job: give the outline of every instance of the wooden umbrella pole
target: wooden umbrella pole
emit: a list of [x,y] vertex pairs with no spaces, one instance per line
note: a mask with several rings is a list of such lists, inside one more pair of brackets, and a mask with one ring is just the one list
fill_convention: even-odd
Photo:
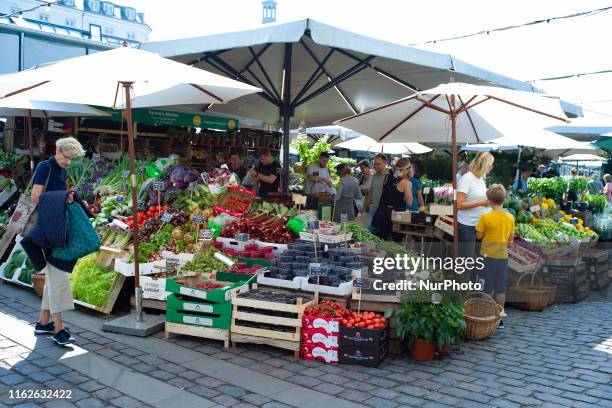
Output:
[[[135,157],[134,140],[132,116],[131,97],[130,92],[133,82],[122,82],[125,92],[126,108],[126,112],[128,128],[128,141],[130,164],[130,177],[132,189],[132,208],[134,220],[138,220],[138,210],[137,191],[135,165]],[[137,321],[142,321],[142,296],[139,275],[139,230],[138,223],[135,221],[133,229],[134,253],[134,267],[135,289],[136,313]]]
[[29,151],[30,159],[30,164],[31,176],[33,179],[34,175],[34,163],[33,152],[34,146],[33,142],[32,121],[31,109],[29,109],[28,112],[28,133],[30,148],[30,153]]
[[451,95],[451,112],[452,144],[452,175],[453,197],[453,248],[454,256],[458,258],[459,252],[458,232],[457,205],[457,194],[456,190],[457,186],[456,178],[457,168],[457,151],[456,128],[456,118],[455,99],[455,95]]

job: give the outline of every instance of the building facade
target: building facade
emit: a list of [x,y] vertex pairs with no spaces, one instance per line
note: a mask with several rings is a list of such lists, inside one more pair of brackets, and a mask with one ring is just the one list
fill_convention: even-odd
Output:
[[45,7],[47,2],[36,0],[0,0],[0,74],[22,70],[45,63],[86,54],[119,46],[126,40],[130,46],[136,46],[147,40],[151,29],[144,21],[144,14],[130,7],[125,7],[111,2],[98,0],[61,0],[49,7]]

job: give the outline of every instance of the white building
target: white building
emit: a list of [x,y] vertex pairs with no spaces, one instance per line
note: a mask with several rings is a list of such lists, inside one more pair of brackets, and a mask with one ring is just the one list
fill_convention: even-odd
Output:
[[[0,5],[0,16],[13,15],[21,13],[22,19],[15,24],[26,26],[24,28],[38,29],[45,32],[76,37],[118,45],[127,40],[132,46],[147,40],[151,29],[145,22],[143,13],[138,13],[133,7],[126,7],[109,1],[93,0],[59,0],[48,8],[44,6],[49,2],[38,0],[1,0]],[[37,9],[30,11],[23,11],[35,8]]]

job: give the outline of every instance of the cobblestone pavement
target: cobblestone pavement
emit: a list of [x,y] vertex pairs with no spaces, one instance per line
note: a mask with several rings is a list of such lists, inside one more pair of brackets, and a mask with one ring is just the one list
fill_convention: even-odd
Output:
[[[210,402],[207,406],[258,407],[316,406],[308,401],[277,396],[264,388],[254,393],[252,384],[237,374],[234,378],[218,370],[218,375],[205,375],[189,362],[181,364],[147,351],[150,344],[162,342],[174,350],[185,350],[207,360],[210,371],[219,364],[246,372],[272,379],[331,398],[324,406],[415,407],[612,407],[612,301],[586,302],[556,305],[542,312],[525,312],[509,309],[505,329],[499,330],[488,340],[467,343],[439,361],[418,364],[407,357],[390,356],[379,368],[328,365],[295,359],[286,351],[257,346],[241,345],[235,350],[224,350],[219,342],[174,335],[166,340],[161,332],[150,338],[136,341],[125,336],[112,335],[74,323],[77,315],[82,321],[101,326],[101,319],[81,310],[65,317],[78,341],[77,345],[93,355],[123,366],[128,371],[143,374],[145,379],[158,380]],[[133,395],[99,382],[70,368],[61,361],[46,358],[43,350],[37,351],[11,340],[11,328],[4,324],[0,328],[0,408],[8,404],[23,407],[132,407],[149,406]],[[19,319],[30,324],[37,319],[37,299],[19,289],[4,286],[0,287],[0,317]],[[67,401],[17,400],[7,398],[11,389],[73,389],[73,398]],[[23,298],[15,298],[15,291],[24,292]]]

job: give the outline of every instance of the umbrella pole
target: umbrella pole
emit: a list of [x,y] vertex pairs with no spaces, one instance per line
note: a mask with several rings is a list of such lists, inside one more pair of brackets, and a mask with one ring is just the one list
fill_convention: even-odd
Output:
[[455,257],[458,257],[459,253],[458,231],[457,204],[457,195],[456,191],[457,185],[456,175],[457,171],[457,152],[456,129],[455,95],[451,95],[451,112],[452,144],[452,171],[453,201],[453,253]]
[[28,133],[30,148],[30,164],[31,176],[33,179],[34,173],[34,165],[33,150],[34,148],[33,143],[32,120],[31,109],[28,109]]
[[516,175],[515,180],[517,180],[517,190],[520,190],[521,186],[520,185],[520,161],[523,147],[521,146],[519,146],[519,150],[517,160],[517,164]]
[[[123,85],[125,92],[127,124],[128,126],[128,143],[130,163],[130,179],[132,190],[132,208],[134,220],[138,220],[138,212],[137,189],[135,171],[135,156],[131,101],[130,90],[133,84],[130,82],[124,82]],[[143,322],[142,311],[142,288],[140,287],[139,270],[139,227],[136,221],[133,228],[134,254],[134,267],[135,289],[135,296],[136,318],[137,322]]]

